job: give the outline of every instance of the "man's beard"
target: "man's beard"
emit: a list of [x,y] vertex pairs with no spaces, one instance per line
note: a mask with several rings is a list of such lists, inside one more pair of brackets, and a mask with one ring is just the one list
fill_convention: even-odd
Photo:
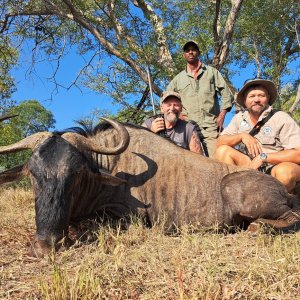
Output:
[[168,112],[170,113],[165,113],[164,118],[165,116],[165,120],[166,120],[170,123],[176,123],[179,118],[179,112]]
[[253,107],[248,108],[248,110],[251,114],[260,116],[268,107],[267,105],[265,106],[266,105],[261,105],[257,104],[256,106],[259,106],[255,109],[251,108]]

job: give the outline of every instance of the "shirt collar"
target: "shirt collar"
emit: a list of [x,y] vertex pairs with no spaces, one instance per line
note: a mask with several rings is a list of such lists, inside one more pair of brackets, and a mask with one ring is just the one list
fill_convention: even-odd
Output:
[[[199,64],[200,63],[197,69],[197,76],[199,76],[206,68],[205,64],[199,60]],[[185,69],[188,75],[192,76],[193,78],[193,76],[189,69],[187,65],[186,64],[186,69]]]
[[265,118],[272,110],[272,106],[270,106],[264,111],[263,112],[260,116],[258,121],[259,121]]

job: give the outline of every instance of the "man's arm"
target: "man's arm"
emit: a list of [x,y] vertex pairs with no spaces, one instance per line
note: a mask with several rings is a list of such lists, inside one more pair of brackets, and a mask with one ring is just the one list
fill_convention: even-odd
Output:
[[189,146],[189,150],[193,152],[198,153],[202,155],[204,155],[204,151],[202,145],[202,144],[198,135],[196,131],[194,130],[192,134],[191,141],[190,139]]
[[229,135],[225,134],[221,136],[218,137],[217,142],[217,147],[221,146],[222,145],[227,145],[231,147],[233,147],[241,143],[243,143],[247,148],[249,154],[253,157],[255,157],[259,155],[262,151],[261,145],[258,140],[247,133],[240,133],[233,135]]
[[271,164],[272,165],[276,165],[283,162],[289,162],[297,164],[300,164],[300,148],[298,149],[293,149],[283,150],[278,152],[270,153],[267,154],[267,158],[263,161],[261,160],[259,155],[254,158],[250,163],[249,167],[253,169],[257,169],[263,165],[265,163]]
[[219,133],[222,131],[225,118],[226,114],[228,110],[229,109],[222,109],[218,116],[217,115],[216,121],[217,129]]
[[221,96],[221,110],[223,110],[230,111],[233,104],[233,99],[234,101],[233,95],[228,86],[222,75],[219,71],[215,69],[214,75],[215,77],[215,86],[216,90]]
[[298,149],[289,149],[277,152],[268,154],[266,161],[267,162],[271,164],[277,164],[283,162],[290,162],[298,164],[300,164],[300,148],[296,148]]
[[233,96],[229,88],[224,79],[219,71],[217,71],[216,78],[216,83],[215,81],[217,91],[221,96],[221,110],[219,114],[216,119],[216,121],[217,129],[219,133],[222,131],[225,117],[226,113],[230,111],[232,107],[233,103]]

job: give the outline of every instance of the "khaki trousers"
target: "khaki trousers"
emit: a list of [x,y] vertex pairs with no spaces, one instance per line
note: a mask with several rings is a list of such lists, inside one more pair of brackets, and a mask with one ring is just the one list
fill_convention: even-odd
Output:
[[202,132],[203,138],[202,143],[207,156],[208,155],[211,158],[215,158],[216,146],[217,139],[218,135],[217,129],[216,128],[212,128],[206,127],[201,129],[201,134]]

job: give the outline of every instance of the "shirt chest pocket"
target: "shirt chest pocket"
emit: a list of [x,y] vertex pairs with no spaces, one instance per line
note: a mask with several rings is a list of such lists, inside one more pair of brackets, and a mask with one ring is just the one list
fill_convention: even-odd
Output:
[[190,82],[185,82],[187,81],[178,83],[177,88],[179,93],[182,92],[183,92],[188,89],[191,85]]
[[205,73],[201,78],[200,76],[199,83],[199,88],[200,92],[205,94],[206,93],[215,93],[215,79],[212,74],[209,74]]
[[276,137],[274,136],[259,136],[258,139],[261,143],[263,145],[267,145],[271,146],[271,145],[275,146],[276,144]]

